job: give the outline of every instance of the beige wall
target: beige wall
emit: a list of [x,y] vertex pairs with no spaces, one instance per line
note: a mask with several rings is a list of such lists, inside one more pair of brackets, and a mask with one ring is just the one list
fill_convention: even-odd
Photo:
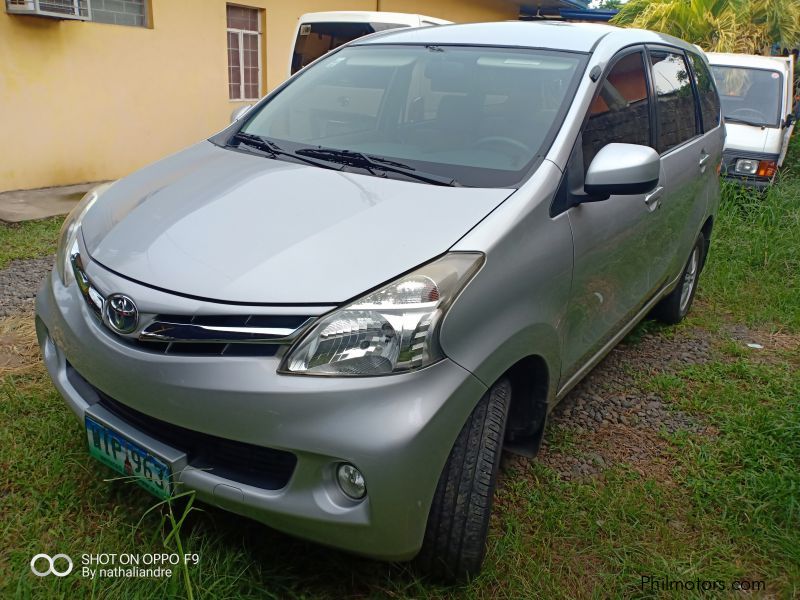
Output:
[[[228,101],[225,0],[152,0],[152,29],[32,17],[11,16],[0,10],[0,191],[32,188],[117,178],[203,138],[226,126],[231,111],[242,103]],[[240,4],[264,9],[262,52],[264,93],[285,79],[296,20],[302,13],[327,10],[380,10],[426,14],[461,22],[516,19],[518,6],[504,0],[243,0]]]

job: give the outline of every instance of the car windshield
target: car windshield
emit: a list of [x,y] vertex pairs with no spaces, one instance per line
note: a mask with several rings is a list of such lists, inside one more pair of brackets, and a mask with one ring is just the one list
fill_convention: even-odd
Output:
[[781,118],[782,75],[776,71],[751,68],[711,65],[720,96],[724,118],[731,122],[740,122],[760,126],[778,126]]
[[[316,159],[331,157],[331,150],[343,150],[373,159],[387,159],[414,171],[450,178],[465,186],[490,187],[510,187],[520,182],[548,148],[574,95],[579,73],[584,65],[585,55],[550,51],[477,47],[369,45],[346,47],[299,74],[284,89],[249,113],[240,132],[269,140],[285,151],[307,153],[314,151]],[[371,171],[380,176],[403,178],[401,172]],[[329,154],[320,155],[320,148]]]

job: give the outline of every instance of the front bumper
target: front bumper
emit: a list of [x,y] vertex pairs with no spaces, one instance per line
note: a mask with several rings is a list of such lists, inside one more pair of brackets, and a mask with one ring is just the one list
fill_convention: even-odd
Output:
[[[421,546],[430,505],[444,463],[463,423],[486,389],[472,374],[447,359],[417,372],[374,378],[336,378],[277,375],[278,357],[228,357],[157,355],[123,343],[92,316],[74,284],[65,287],[54,273],[43,284],[36,301],[36,327],[44,360],[53,382],[82,423],[87,414],[168,460],[182,491],[193,490],[201,501],[257,520],[282,531],[344,550],[387,560],[411,559]],[[167,444],[110,410],[101,398],[107,397],[148,417],[210,436],[292,453],[298,459],[287,483],[279,489],[266,489],[193,467],[179,444]],[[344,460],[360,468],[367,483],[367,497],[358,503],[343,495],[335,482],[335,467]],[[151,295],[151,304],[164,303],[166,295],[105,272],[103,282],[138,299]]]
[[722,178],[725,180],[736,184],[746,188],[763,191],[769,188],[775,179],[756,179],[754,178],[727,174]]

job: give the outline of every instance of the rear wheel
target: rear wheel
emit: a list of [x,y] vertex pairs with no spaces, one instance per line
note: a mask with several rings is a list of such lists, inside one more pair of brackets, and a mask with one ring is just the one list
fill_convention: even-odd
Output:
[[487,392],[475,408],[460,432],[440,477],[430,511],[422,548],[416,560],[418,568],[435,578],[450,581],[474,576],[479,572],[484,556],[493,496],[500,460],[507,416],[511,395],[511,387],[508,379],[502,379]]
[[690,310],[697,288],[698,279],[704,263],[705,241],[702,232],[698,237],[682,273],[679,283],[672,292],[659,302],[653,311],[653,316],[666,324],[676,324],[683,320]]

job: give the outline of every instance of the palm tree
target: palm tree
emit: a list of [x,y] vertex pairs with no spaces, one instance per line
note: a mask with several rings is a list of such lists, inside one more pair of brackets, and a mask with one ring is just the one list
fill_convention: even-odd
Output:
[[774,42],[790,47],[800,44],[800,2],[796,0],[629,0],[611,22],[617,25],[649,29],[670,34],[696,44],[709,51],[752,53],[764,53]]

